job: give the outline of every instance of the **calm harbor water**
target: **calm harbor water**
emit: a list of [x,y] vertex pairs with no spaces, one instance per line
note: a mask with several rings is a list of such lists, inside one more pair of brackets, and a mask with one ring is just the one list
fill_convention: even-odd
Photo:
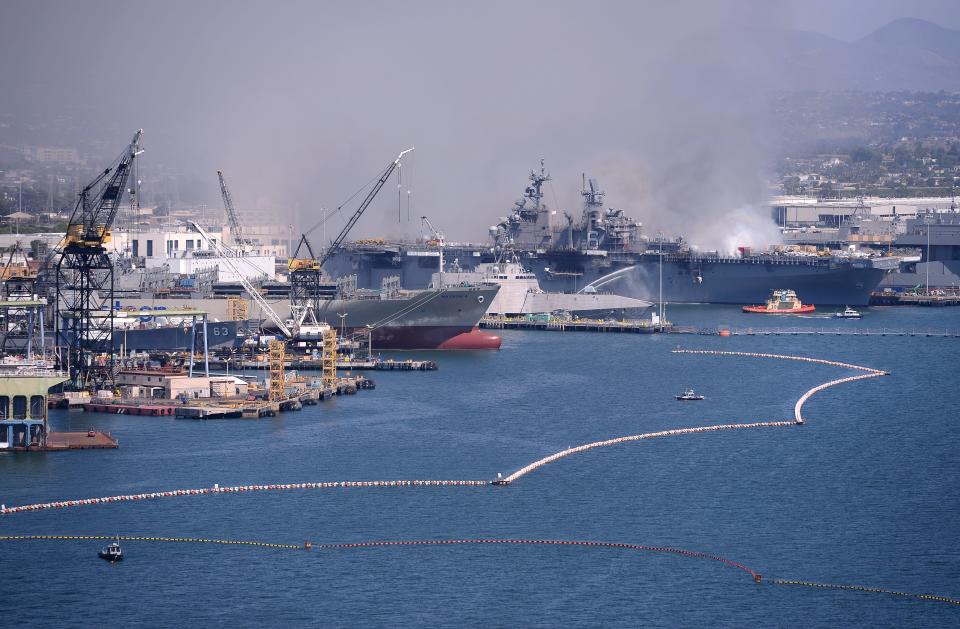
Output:
[[[670,354],[677,347],[797,354],[845,361],[891,371],[893,375],[828,389],[808,402],[806,426],[700,434],[631,443],[582,453],[543,467],[509,487],[308,490],[175,498],[11,515],[0,518],[0,534],[109,534],[247,539],[285,543],[490,537],[599,540],[694,549],[732,558],[769,577],[855,584],[960,597],[960,499],[956,490],[960,467],[959,338],[818,336],[710,337],[504,331],[501,352],[420,354],[441,364],[439,372],[374,374],[378,389],[264,420],[195,421],[160,418],[54,413],[52,422],[59,430],[98,427],[120,437],[120,450],[0,456],[0,502],[13,505],[51,500],[221,485],[340,480],[493,478],[567,446],[623,435],[706,424],[792,418],[794,402],[806,389],[850,372],[827,366],[780,361]],[[594,626],[959,626],[960,607],[881,595],[754,584],[748,575],[715,562],[630,551],[565,547],[460,546],[298,551],[192,544],[125,543],[126,561],[112,566],[96,558],[100,542],[2,542],[0,612],[37,626],[102,625],[556,626],[573,623]],[[873,308],[860,320],[758,318],[724,306],[671,307],[668,318],[685,325],[845,327],[960,330],[960,309]],[[707,397],[702,403],[677,403],[672,396],[690,385]]]

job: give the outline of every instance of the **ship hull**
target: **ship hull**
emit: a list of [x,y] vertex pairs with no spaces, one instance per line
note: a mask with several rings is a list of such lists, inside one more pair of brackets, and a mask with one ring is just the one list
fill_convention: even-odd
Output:
[[471,332],[485,313],[487,305],[496,297],[499,286],[455,287],[440,289],[428,289],[400,299],[375,299],[327,300],[321,302],[317,317],[339,330],[354,333],[365,333],[370,329],[374,346],[378,349],[438,349],[458,335]]
[[[195,338],[189,325],[139,329],[115,330],[113,336],[113,345],[115,350],[128,352],[145,351],[188,351],[194,341],[196,350],[203,351],[203,323],[197,323]],[[226,321],[224,322],[208,322],[207,327],[207,346],[210,351],[227,347],[239,347],[244,337],[239,331],[242,323],[245,327],[246,322]]]
[[[887,270],[873,267],[869,261],[835,261],[812,258],[756,259],[664,256],[662,300],[673,303],[708,303],[744,305],[763,302],[773,289],[794,289],[803,301],[820,305],[845,306],[867,305],[871,294],[885,277]],[[593,256],[575,252],[546,252],[523,251],[519,253],[520,263],[536,275],[542,290],[555,293],[576,292],[592,283],[601,291],[651,302],[660,300],[659,260],[656,254],[618,254]],[[404,288],[415,289],[427,287],[438,263],[423,264],[424,258],[393,251],[348,251],[335,253],[324,268],[334,277],[356,274],[359,287],[376,287],[388,275],[399,275]],[[465,271],[472,271],[484,257],[462,256],[456,262]]]
[[[803,301],[821,305],[844,306],[868,305],[871,294],[886,274],[884,270],[847,264],[790,263],[718,262],[705,259],[697,261],[667,261],[663,263],[662,300],[671,303],[751,304],[763,302],[775,289],[793,289]],[[547,291],[578,290],[590,284],[620,295],[656,302],[660,299],[660,273],[658,261],[646,260],[634,264],[622,263],[599,267],[580,266],[581,275],[559,275],[551,259],[539,259],[527,262]]]
[[[475,329],[489,304],[498,292],[499,286],[458,286],[441,289],[428,289],[391,298],[374,298],[321,300],[316,315],[319,322],[326,322],[340,333],[365,333],[371,329],[374,348],[384,350],[432,349],[455,348],[457,344],[447,342]],[[227,299],[175,299],[161,300],[123,299],[120,306],[137,308],[161,303],[170,309],[194,308],[207,313],[213,319],[226,318]],[[289,301],[271,301],[271,306],[282,319],[290,318]],[[250,316],[264,316],[259,307],[251,307]],[[189,326],[185,339],[175,339],[178,344],[189,343]],[[218,326],[237,322],[209,323]],[[211,332],[210,339],[216,338]]]

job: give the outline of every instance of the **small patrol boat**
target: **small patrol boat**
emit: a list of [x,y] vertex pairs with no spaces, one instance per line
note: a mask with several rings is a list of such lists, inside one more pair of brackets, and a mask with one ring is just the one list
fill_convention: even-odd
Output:
[[834,318],[843,319],[858,319],[862,318],[861,313],[851,307],[847,306],[842,312],[838,312],[834,313]]
[[688,389],[682,393],[675,396],[678,401],[696,401],[703,400],[704,396],[696,393],[693,389]]
[[123,560],[123,552],[119,542],[119,537],[116,542],[110,544],[99,551],[98,556],[103,559],[112,563]]
[[802,303],[793,290],[787,289],[777,289],[772,292],[765,305],[743,306],[742,311],[748,313],[771,314],[803,314],[815,311],[815,306]]

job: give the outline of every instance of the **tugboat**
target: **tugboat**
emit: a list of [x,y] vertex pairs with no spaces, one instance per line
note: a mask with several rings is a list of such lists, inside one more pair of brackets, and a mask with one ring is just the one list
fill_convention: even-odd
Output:
[[802,304],[794,291],[789,289],[776,289],[771,292],[771,295],[764,306],[743,306],[743,312],[749,313],[772,314],[801,314],[815,312],[815,306]]
[[856,310],[848,306],[842,312],[838,312],[834,313],[834,318],[843,319],[861,319],[862,315]]
[[119,537],[117,541],[101,549],[98,553],[99,557],[111,563],[114,563],[123,560],[123,552],[119,542]]
[[695,393],[694,389],[688,389],[682,393],[675,396],[678,401],[699,401],[704,399],[703,395]]

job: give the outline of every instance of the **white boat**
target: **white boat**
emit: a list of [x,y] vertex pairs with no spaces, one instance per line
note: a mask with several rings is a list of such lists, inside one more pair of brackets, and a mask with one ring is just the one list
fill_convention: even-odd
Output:
[[843,319],[859,319],[863,316],[856,310],[848,306],[841,312],[834,313],[834,318]]

